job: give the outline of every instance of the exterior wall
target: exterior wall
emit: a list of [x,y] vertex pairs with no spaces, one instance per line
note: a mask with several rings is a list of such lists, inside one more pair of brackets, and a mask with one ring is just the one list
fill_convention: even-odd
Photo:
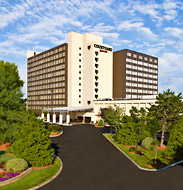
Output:
[[[112,98],[112,51],[106,50],[101,52],[101,46],[104,46],[112,50],[112,47],[107,45],[102,44],[102,37],[97,36],[92,34],[79,34],[71,31],[68,35],[68,50],[69,54],[68,59],[68,105],[69,107],[74,106],[85,106],[83,107],[89,106],[91,107],[93,100],[101,98]],[[96,44],[100,45],[100,48],[95,45]],[[98,78],[96,81],[96,76]]]
[[134,99],[141,98],[141,96],[146,95],[156,95],[158,92],[158,58],[147,55],[137,52],[130,50],[125,49],[115,52],[114,53],[114,57],[113,61],[114,73],[113,83],[114,87],[113,92],[113,97],[116,98],[123,98]]
[[[42,109],[53,107],[60,107],[67,106],[67,43],[62,45],[58,46],[47,51],[41,53],[37,53],[32,51],[27,52],[27,109],[34,110],[37,112],[41,112]],[[53,98],[53,103],[52,101]]]
[[[145,108],[149,108],[150,106],[150,104],[154,104],[156,100],[157,99],[144,99],[146,100],[142,99],[144,100],[120,100],[104,101],[94,101],[94,112],[95,114],[93,115],[93,119],[92,121],[96,122],[96,120],[100,120],[101,118],[97,115],[100,113],[100,109],[102,108],[106,108],[110,106],[114,106],[114,104],[124,109],[126,115],[130,115],[130,112],[129,112],[132,107],[133,106],[137,108],[138,109],[142,108],[141,107]],[[88,113],[84,114],[87,115],[87,114]]]

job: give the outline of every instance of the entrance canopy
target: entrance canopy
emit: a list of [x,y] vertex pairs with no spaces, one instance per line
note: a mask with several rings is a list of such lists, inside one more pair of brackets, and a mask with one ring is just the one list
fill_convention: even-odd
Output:
[[93,111],[93,107],[61,107],[59,108],[51,108],[43,109],[43,111],[54,112],[77,112],[75,111],[82,112],[87,112],[85,111],[89,112]]

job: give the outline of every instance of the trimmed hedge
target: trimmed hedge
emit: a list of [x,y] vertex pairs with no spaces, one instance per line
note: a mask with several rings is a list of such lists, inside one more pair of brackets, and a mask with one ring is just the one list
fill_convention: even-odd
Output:
[[149,137],[146,137],[142,142],[141,144],[142,148],[149,150],[153,148],[153,138]]
[[16,159],[12,159],[7,162],[6,167],[8,171],[12,171],[11,170],[15,172],[20,172],[25,170],[29,167],[28,166],[27,162],[23,159],[19,158],[14,158]]

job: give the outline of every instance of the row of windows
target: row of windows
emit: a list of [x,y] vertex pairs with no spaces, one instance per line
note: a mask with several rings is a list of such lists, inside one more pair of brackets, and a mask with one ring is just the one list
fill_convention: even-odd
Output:
[[148,90],[136,89],[132,89],[128,88],[127,87],[126,92],[131,93],[142,93],[146,94],[146,93],[150,94],[154,94],[158,92],[156,91]]
[[[149,57],[144,56],[144,58],[142,55],[138,55],[138,58],[142,60],[143,59],[145,60],[143,61],[148,61],[148,58]],[[130,52],[127,52],[127,56],[131,57],[132,55]],[[137,58],[137,54],[135,54],[133,53],[133,58]],[[151,58],[149,58],[150,63],[151,62],[153,62],[153,59]],[[157,63],[157,59],[154,59],[154,63]]]
[[[29,92],[28,90],[28,99],[29,97],[29,96],[42,95],[52,94],[52,93],[50,89],[46,90],[36,91]],[[53,93],[65,93],[65,88],[61,87],[63,88],[60,88],[54,89]]]
[[[159,77],[157,76],[156,73],[147,74],[147,73],[138,72],[138,73],[134,71],[128,70],[126,70],[126,74],[139,76],[152,78],[156,79]],[[155,74],[155,75],[153,75],[151,74]]]
[[[41,95],[39,96],[33,96],[28,98],[28,100],[39,100],[52,99],[52,95]],[[55,94],[54,96],[53,94],[53,99],[64,99],[65,98],[65,94]]]
[[28,64],[28,72],[33,72],[38,70],[49,69],[47,70],[52,69],[48,67],[53,67],[57,68],[58,65],[62,67],[60,68],[65,68],[65,63],[64,65],[65,61],[65,58],[62,58],[57,60],[49,62],[44,62],[44,64],[38,65],[34,67],[31,68],[30,69]]
[[57,54],[59,52],[61,52],[65,50],[65,46],[58,48],[54,50],[50,51],[47,52],[36,56],[32,58],[28,59],[28,62],[33,62],[37,60],[41,59],[45,57],[52,56],[50,55]]
[[[48,101],[42,100],[43,101],[40,100],[38,101],[28,101],[28,106],[31,105],[52,105],[52,100],[46,100]],[[53,102],[54,106],[55,104],[57,105],[61,104],[59,105],[65,104],[65,100],[54,100]]]
[[126,82],[126,86],[130,87],[130,86],[134,87],[138,87],[137,86],[141,88],[148,88],[157,89],[158,88],[157,85],[153,86],[154,85],[140,84],[128,82]]
[[127,76],[126,75],[126,80],[138,81],[141,82],[150,83],[157,84],[158,83],[157,80],[151,80],[140,78],[133,77]]
[[28,82],[28,87],[38,85],[48,84],[53,83],[60,82],[65,80],[65,76],[61,76],[63,77],[48,78],[48,79],[33,81],[35,82]]
[[[99,64],[95,63],[95,91],[96,95],[95,93],[95,99],[98,99],[98,87],[97,89],[98,85],[98,81],[97,83],[98,79],[98,73],[99,73],[98,69],[98,65]],[[98,58],[95,58],[95,61],[98,62]],[[98,53],[98,52],[95,52],[97,57]]]
[[28,91],[40,90],[53,88],[64,87],[65,85],[65,83],[63,82],[58,83],[48,84],[47,84],[39,86],[37,86],[29,87]]
[[[142,66],[148,67],[152,69],[152,68],[156,69],[159,67],[156,65],[154,65],[146,63],[143,64],[142,61],[140,64],[138,61],[138,68],[144,67]],[[137,65],[132,65],[127,63],[126,66],[126,67],[134,69],[137,69]],[[133,61],[132,63],[134,63]],[[135,61],[135,60],[134,59],[134,61]],[[142,63],[142,64],[141,65],[141,63]]]
[[[127,93],[126,98],[130,99],[132,98],[136,99],[134,98],[138,99],[136,98],[141,98],[143,96],[139,95],[134,95],[128,94]],[[148,91],[144,91],[144,94],[150,94],[152,93],[148,93]],[[158,93],[154,91],[154,92],[151,94],[156,95]]]
[[[63,75],[65,74],[65,70],[53,71],[49,73],[45,71],[47,70],[43,70],[41,71],[37,72],[39,71],[37,71],[33,73],[29,74],[28,73],[28,77],[32,77],[28,80],[30,81],[42,79],[47,78],[54,77],[58,76]],[[37,77],[34,77],[35,76]]]
[[158,71],[157,70],[149,69],[151,68],[147,69],[149,68],[139,67],[137,69],[137,66],[135,66],[127,64],[126,67],[127,68],[136,70],[141,71],[153,73],[156,73],[157,75]]

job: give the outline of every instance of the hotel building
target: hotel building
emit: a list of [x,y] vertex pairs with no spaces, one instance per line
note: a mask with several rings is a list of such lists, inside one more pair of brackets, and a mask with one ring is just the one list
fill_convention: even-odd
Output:
[[158,58],[141,53],[126,49],[118,51],[117,51],[113,53],[113,98],[141,99],[144,95],[157,95],[158,93]]
[[[48,111],[47,117],[47,121],[50,122],[50,113],[53,114],[52,120],[55,124],[58,116],[60,125],[65,121],[67,125],[70,121],[70,117],[73,120],[92,121],[94,122],[100,118],[99,115],[100,108],[115,104],[119,105],[125,109],[128,115],[131,107],[136,105],[137,108],[148,106],[148,102],[151,100],[139,100],[148,95],[154,95],[150,97],[154,103],[154,98],[158,91],[158,58],[150,56],[127,49],[114,52],[112,51],[112,47],[103,43],[103,38],[89,33],[82,34],[71,32],[68,35],[68,42],[48,50],[41,53],[30,51],[27,52],[27,109],[34,110],[39,114],[43,111]],[[43,113],[41,117],[45,117]]]
[[[106,98],[112,98],[112,87],[113,67],[112,63],[113,57],[112,47],[108,45],[103,44],[103,38],[89,33],[82,34],[71,32],[68,35],[68,44],[66,43],[41,53],[30,51],[27,52],[27,109],[34,110],[39,113],[43,110],[54,108],[67,107],[66,112],[72,108],[75,107],[78,111],[92,108],[94,100]],[[73,115],[75,114],[74,118],[78,116],[76,112]]]

